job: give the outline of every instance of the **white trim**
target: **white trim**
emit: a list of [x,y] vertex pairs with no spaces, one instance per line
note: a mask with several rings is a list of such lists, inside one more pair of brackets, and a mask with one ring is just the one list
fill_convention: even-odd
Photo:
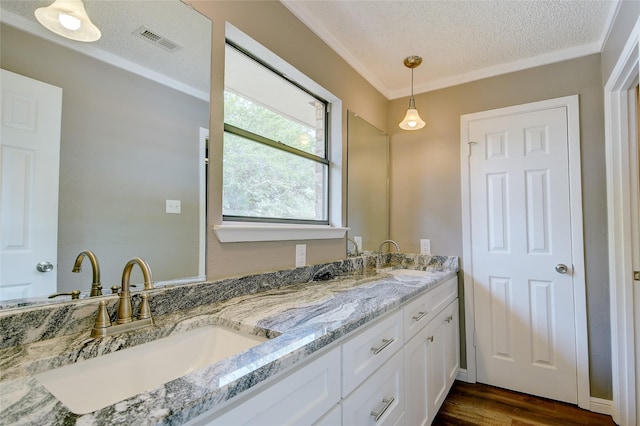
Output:
[[612,401],[604,399],[592,397],[590,401],[590,406],[589,410],[596,413],[607,415],[611,416],[612,410]]
[[467,372],[469,381],[474,383],[477,379],[476,354],[474,341],[475,320],[471,229],[469,166],[468,154],[469,150],[469,139],[468,126],[470,121],[485,118],[517,113],[561,107],[566,107],[568,131],[571,225],[573,277],[575,290],[574,295],[577,383],[578,406],[589,410],[590,400],[586,295],[583,232],[579,120],[579,103],[577,95],[469,114],[461,116],[461,176],[463,248],[462,269],[464,277],[465,312],[466,324]]
[[605,112],[605,131],[607,183],[608,229],[609,271],[612,351],[613,418],[616,423],[623,425],[636,425],[636,393],[635,384],[636,374],[633,300],[632,259],[632,243],[630,165],[630,159],[635,118],[630,116],[635,110],[635,106],[630,105],[628,91],[633,90],[638,82],[640,62],[640,18],[631,33],[605,86],[604,92]]
[[457,380],[465,382],[470,382],[468,378],[468,374],[466,369],[461,369],[463,368],[459,369],[456,379]]
[[266,224],[244,223],[237,223],[235,224],[225,223],[221,225],[214,225],[213,230],[221,243],[236,242],[280,241],[301,240],[336,239],[344,238],[346,233],[349,228],[311,225]]
[[199,127],[199,134],[198,146],[199,154],[198,166],[199,170],[199,232],[199,251],[198,274],[201,276],[206,276],[206,204],[207,196],[206,198],[207,160],[207,140],[209,137],[209,129]]

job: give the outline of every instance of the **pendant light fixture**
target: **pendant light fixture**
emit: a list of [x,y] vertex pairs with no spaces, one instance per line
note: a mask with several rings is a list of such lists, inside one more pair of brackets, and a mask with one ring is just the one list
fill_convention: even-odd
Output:
[[82,0],[55,0],[52,4],[46,7],[42,7],[35,10],[35,17],[44,27],[58,35],[74,40],[84,42],[94,42],[101,38],[101,32],[91,21],[85,10]]
[[422,62],[422,57],[413,55],[404,59],[404,65],[411,69],[411,95],[408,110],[403,120],[399,124],[399,128],[406,130],[417,130],[422,128],[425,126],[425,122],[421,118],[415,106],[415,102],[413,94],[413,70],[419,66]]

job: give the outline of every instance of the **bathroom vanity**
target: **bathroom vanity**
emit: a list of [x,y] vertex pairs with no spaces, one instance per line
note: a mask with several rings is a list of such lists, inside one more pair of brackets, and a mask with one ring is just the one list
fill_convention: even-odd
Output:
[[[457,374],[459,365],[457,257],[396,255],[396,268],[368,273],[369,255],[330,264],[158,290],[148,293],[156,324],[151,328],[93,340],[89,335],[98,302],[88,299],[60,305],[0,312],[2,331],[18,326],[17,314],[33,322],[30,329],[4,335],[0,352],[0,423],[5,424],[280,424],[430,424]],[[73,387],[84,387],[74,394],[93,393],[106,396],[87,408],[70,407],[60,400],[71,396],[53,394],[58,391],[42,377],[62,371],[55,383],[64,383],[74,370],[91,362],[98,364],[85,369],[93,374],[100,364],[108,364],[114,370],[135,367],[131,370],[141,376],[144,367],[162,366],[163,356],[178,360],[194,354],[207,354],[211,351],[201,344],[214,336],[206,333],[188,341],[186,336],[216,327],[240,336],[224,335],[219,344],[229,348],[222,358],[188,361],[196,367],[179,371],[142,391],[133,389],[131,394],[114,394],[114,402],[101,400],[129,386],[124,379],[102,380],[79,380]],[[255,341],[232,348],[232,343],[249,336]],[[113,315],[116,297],[104,296]],[[66,320],[68,327],[57,325],[55,318]],[[144,353],[154,343],[157,347]]]

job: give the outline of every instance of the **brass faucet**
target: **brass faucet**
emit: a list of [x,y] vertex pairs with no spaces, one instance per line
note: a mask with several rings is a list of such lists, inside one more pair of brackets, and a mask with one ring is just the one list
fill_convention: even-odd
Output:
[[125,324],[132,321],[132,314],[130,290],[130,275],[134,265],[138,265],[142,271],[144,279],[144,290],[153,289],[152,274],[149,266],[145,261],[138,257],[135,257],[127,262],[123,271],[118,311],[117,324]]
[[99,302],[98,312],[95,323],[91,333],[91,337],[102,337],[130,331],[149,326],[154,324],[148,299],[148,294],[143,291],[141,295],[141,302],[138,315],[136,321],[132,317],[132,312],[130,288],[130,277],[133,266],[137,265],[141,268],[144,279],[144,290],[148,290],[154,288],[150,266],[141,258],[135,257],[128,261],[124,268],[122,276],[122,283],[119,295],[116,324],[112,326],[106,307],[106,301],[103,300]]
[[82,263],[85,257],[88,257],[92,267],[93,277],[93,281],[91,286],[90,297],[98,296],[102,295],[102,287],[100,281],[100,269],[98,260],[94,253],[90,250],[85,250],[78,254],[73,267],[72,272],[77,273],[82,272]]

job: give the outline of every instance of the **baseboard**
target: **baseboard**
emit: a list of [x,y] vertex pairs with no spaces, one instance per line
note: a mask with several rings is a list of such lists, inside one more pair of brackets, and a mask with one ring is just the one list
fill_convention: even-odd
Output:
[[612,416],[612,401],[610,400],[592,397],[590,399],[590,411],[597,413]]
[[468,379],[467,369],[459,369],[458,373],[456,377],[456,380],[464,381],[465,382],[469,382]]

